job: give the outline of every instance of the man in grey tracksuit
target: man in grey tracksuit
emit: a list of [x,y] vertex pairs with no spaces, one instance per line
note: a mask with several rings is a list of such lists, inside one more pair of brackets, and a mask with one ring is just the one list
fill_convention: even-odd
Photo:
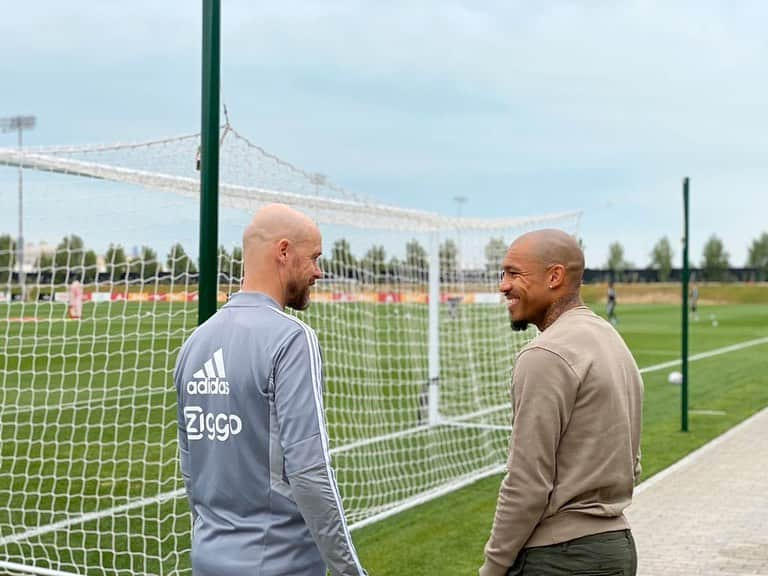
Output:
[[317,265],[321,250],[320,232],[307,217],[283,205],[269,205],[258,212],[244,234],[244,290],[233,295],[230,301],[194,332],[181,349],[175,372],[178,406],[181,467],[193,517],[192,558],[193,576],[325,576],[327,567],[333,575],[365,575],[352,542],[332,468],[323,407],[323,360],[314,330],[283,310],[284,306],[303,310],[309,303],[309,289],[322,274]]

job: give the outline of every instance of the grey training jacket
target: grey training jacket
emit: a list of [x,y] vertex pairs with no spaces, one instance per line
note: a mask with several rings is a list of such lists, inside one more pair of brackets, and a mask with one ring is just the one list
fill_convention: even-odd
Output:
[[275,301],[263,293],[239,292],[205,323],[198,327],[184,344],[178,357],[174,377],[178,400],[178,419],[181,468],[193,517],[193,529],[191,559],[194,576],[325,576],[327,566],[334,576],[365,576],[353,545],[331,463],[323,404],[323,376],[321,352],[314,331],[302,321],[285,313]]

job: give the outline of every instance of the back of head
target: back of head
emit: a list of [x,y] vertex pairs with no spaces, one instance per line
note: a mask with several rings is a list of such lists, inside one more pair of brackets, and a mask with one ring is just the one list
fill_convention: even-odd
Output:
[[513,245],[520,243],[524,246],[530,257],[539,262],[542,270],[558,265],[562,266],[565,272],[564,284],[567,289],[578,291],[582,283],[585,264],[583,251],[574,237],[559,229],[542,229],[527,233],[516,239]]
[[243,251],[244,261],[263,259],[268,251],[283,238],[295,243],[303,241],[319,233],[317,227],[311,219],[304,214],[284,204],[275,203],[264,206],[255,215],[243,234]]
[[316,265],[321,251],[321,234],[315,223],[306,215],[284,204],[269,204],[258,211],[243,234],[243,290],[263,292],[271,296],[280,304],[302,309],[309,304],[309,287],[323,274]]

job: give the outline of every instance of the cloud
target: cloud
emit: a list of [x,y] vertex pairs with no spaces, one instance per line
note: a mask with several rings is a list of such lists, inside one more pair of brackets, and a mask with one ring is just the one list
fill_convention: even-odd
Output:
[[[721,233],[735,263],[743,262],[749,241],[765,228],[768,139],[768,83],[763,72],[768,56],[768,4],[761,2],[690,1],[552,2],[389,1],[222,1],[222,88],[237,128],[270,150],[302,166],[383,200],[452,214],[455,207],[444,199],[459,193],[469,195],[468,215],[495,216],[501,208],[523,215],[584,207],[583,230],[591,266],[603,264],[610,240],[625,239],[627,258],[644,265],[654,242],[663,235],[677,237],[680,220],[679,182],[685,174],[693,178],[695,253],[711,233]],[[124,2],[13,2],[0,24],[0,43],[6,55],[0,66],[8,85],[1,98],[10,113],[29,110],[42,116],[34,137],[58,143],[95,139],[103,141],[166,135],[196,128],[199,118],[200,3],[179,0]]]
[[30,2],[16,2],[4,9],[4,16],[0,21],[0,36],[3,45],[10,47],[15,57],[6,61],[6,65],[20,64],[27,60],[52,60],[70,65],[97,65],[140,59],[148,55],[172,54],[180,52],[200,51],[201,10],[198,3],[176,0],[170,1],[134,0],[127,2],[74,0],[63,2],[52,0],[37,0]]

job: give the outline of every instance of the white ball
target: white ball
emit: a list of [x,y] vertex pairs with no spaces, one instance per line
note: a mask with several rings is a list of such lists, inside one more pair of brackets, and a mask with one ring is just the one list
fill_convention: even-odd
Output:
[[683,378],[682,372],[674,371],[669,373],[668,378],[668,382],[671,384],[678,385],[682,384]]
[[712,326],[715,327],[719,326],[718,325],[718,321],[717,320],[713,320],[712,322]]

